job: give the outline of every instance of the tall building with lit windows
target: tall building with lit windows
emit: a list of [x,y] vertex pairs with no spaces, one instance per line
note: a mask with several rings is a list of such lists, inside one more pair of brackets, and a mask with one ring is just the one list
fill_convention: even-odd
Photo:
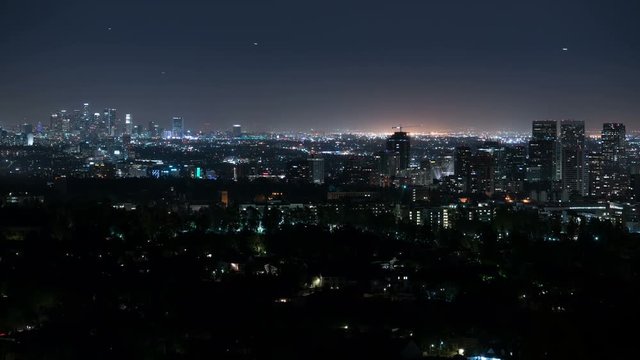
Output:
[[562,189],[570,193],[577,193],[584,196],[587,192],[585,166],[585,125],[583,121],[569,120],[562,120],[560,126],[561,163],[562,179]]
[[533,121],[532,126],[532,136],[529,145],[527,176],[528,181],[533,182],[551,182],[557,178],[556,162],[557,160],[557,121],[553,120],[546,120],[542,121]]
[[603,160],[605,163],[605,167],[608,166],[624,165],[624,163],[626,152],[626,129],[624,124],[620,123],[604,123],[601,134]]
[[310,166],[310,181],[315,184],[324,184],[325,177],[324,158],[312,157],[307,160]]
[[233,124],[232,131],[232,136],[236,138],[238,138],[242,136],[242,126],[238,124],[234,125]]
[[626,129],[624,124],[620,123],[604,123],[601,134],[602,173],[601,178],[601,187],[602,195],[607,198],[625,198],[629,191],[629,173],[627,168],[626,149]]
[[115,134],[117,123],[116,125],[117,119],[117,109],[104,109],[100,127],[103,133],[109,136],[114,136]]
[[387,138],[386,147],[387,151],[391,151],[396,152],[399,156],[399,170],[401,170],[409,168],[410,158],[410,139],[407,132],[398,131],[394,133],[394,134]]
[[88,128],[92,120],[92,115],[89,108],[90,104],[88,103],[84,103],[83,105],[82,116],[83,128]]
[[587,192],[588,196],[593,197],[601,197],[603,193],[602,184],[603,186],[602,179],[603,174],[602,169],[602,154],[599,152],[593,151],[586,155],[586,162],[588,177]]
[[183,117],[182,117],[177,116],[172,118],[172,137],[175,138],[183,138],[184,136],[184,121]]
[[127,135],[132,135],[133,131],[133,127],[132,118],[131,114],[126,114],[125,117],[125,126],[124,133]]

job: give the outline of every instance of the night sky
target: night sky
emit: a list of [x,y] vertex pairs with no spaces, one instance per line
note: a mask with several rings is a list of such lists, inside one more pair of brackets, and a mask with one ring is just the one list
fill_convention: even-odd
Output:
[[595,129],[604,121],[624,121],[630,129],[640,128],[640,1],[583,1],[375,0],[364,1],[174,0],[103,0],[0,0],[0,123],[11,126],[25,121],[46,123],[52,110],[80,108],[82,102],[91,102],[93,111],[115,106],[121,114],[133,113],[134,122],[145,125],[152,120],[167,126],[172,115],[183,115],[188,128],[198,130],[225,129],[238,122],[248,131],[277,130],[341,129],[391,131],[392,124],[423,125],[414,131],[456,130],[464,128],[529,130],[531,120],[573,118],[587,121],[587,128]]

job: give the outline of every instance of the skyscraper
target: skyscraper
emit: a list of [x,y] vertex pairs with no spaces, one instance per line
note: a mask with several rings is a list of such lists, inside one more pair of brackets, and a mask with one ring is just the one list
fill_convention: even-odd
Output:
[[241,125],[237,124],[234,124],[232,128],[232,136],[236,138],[241,137],[242,135],[242,129]]
[[459,146],[455,148],[454,155],[454,174],[459,188],[464,192],[469,192],[471,187],[472,159],[472,153],[471,149],[467,146]]
[[480,194],[484,194],[489,196],[495,192],[495,186],[494,157],[492,153],[483,149],[479,149],[471,159],[470,190],[471,193]]
[[91,116],[89,106],[91,104],[87,103],[84,103],[83,105],[82,116],[83,127],[86,128],[88,128],[91,121]]
[[472,154],[471,149],[467,146],[459,146],[455,148],[454,159],[454,175],[459,177],[464,176],[469,176],[471,171],[471,158]]
[[553,120],[540,120],[532,122],[532,140],[542,140],[557,141],[557,121]]
[[64,135],[68,135],[71,130],[71,118],[67,111],[65,110],[61,110],[60,113],[61,120],[62,132]]
[[33,125],[28,123],[23,123],[21,127],[21,133],[25,135],[28,134],[33,133]]
[[374,153],[373,161],[374,159],[377,174],[383,178],[383,182],[389,179],[384,178],[390,178],[396,176],[400,166],[399,163],[399,154],[394,151],[387,150]]
[[478,148],[478,152],[486,152],[490,154],[493,160],[493,189],[497,192],[505,192],[507,187],[507,175],[508,171],[507,154],[507,148],[500,141],[486,141]]
[[60,113],[56,112],[57,113],[52,113],[50,116],[50,121],[49,130],[54,133],[58,133],[59,134],[62,130],[62,118]]
[[625,125],[621,123],[604,123],[603,128],[601,133],[603,161],[605,162],[605,167],[616,164],[623,165],[626,153],[626,139],[625,141],[626,132]]
[[602,195],[608,198],[625,198],[629,190],[629,176],[626,159],[626,132],[625,125],[621,123],[604,123],[601,135],[602,147],[602,171],[601,183]]
[[562,178],[562,188],[570,193],[578,193],[584,196],[587,192],[587,188],[585,178],[585,156],[584,152],[585,146],[585,126],[583,121],[567,120],[562,120],[560,127],[561,160]]
[[101,128],[102,132],[109,136],[114,136],[115,134],[116,123],[117,109],[104,109],[103,113],[103,117],[100,128]]
[[322,158],[313,157],[308,159],[310,166],[310,172],[311,182],[315,184],[323,184],[325,175],[324,166],[324,159]]
[[602,184],[602,153],[593,151],[588,154],[586,158],[586,162],[588,171],[588,188],[587,192],[589,196],[594,197],[598,197],[602,196],[603,192]]
[[159,132],[158,125],[153,121],[149,121],[147,131],[148,136],[151,137],[157,137],[160,135]]
[[180,138],[184,137],[184,121],[182,117],[177,116],[172,118],[172,137],[176,138]]
[[387,139],[386,148],[389,151],[393,151],[399,154],[399,169],[405,169],[409,168],[410,156],[410,139],[407,134],[407,132],[397,131]]
[[132,135],[133,131],[132,132],[133,128],[132,118],[131,114],[125,114],[125,126],[124,133],[127,135]]
[[553,120],[548,120],[544,121],[533,121],[532,126],[532,138],[529,144],[529,152],[528,180],[534,182],[550,182],[556,178],[556,158],[557,130],[557,121]]

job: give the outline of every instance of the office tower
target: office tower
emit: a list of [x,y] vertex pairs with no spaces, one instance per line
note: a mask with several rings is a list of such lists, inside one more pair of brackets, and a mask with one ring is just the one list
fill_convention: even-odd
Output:
[[485,141],[478,149],[479,153],[481,151],[489,153],[492,157],[493,161],[493,187],[496,192],[506,192],[507,179],[508,165],[506,161],[506,156],[507,148],[498,141]]
[[587,186],[587,192],[588,196],[596,197],[600,197],[603,193],[602,185],[602,170],[603,160],[602,153],[593,151],[586,155],[586,160],[588,185]]
[[85,129],[88,128],[91,121],[91,116],[89,107],[89,103],[84,103],[83,106],[82,114],[82,118],[83,126]]
[[117,111],[116,109],[104,109],[103,116],[101,124],[100,129],[102,133],[108,136],[114,136],[115,134]]
[[311,182],[315,184],[323,184],[325,176],[324,167],[324,159],[322,158],[313,157],[308,159],[310,167],[311,178]]
[[392,177],[396,175],[400,167],[400,156],[397,152],[393,151],[381,151],[374,154],[374,160],[377,173],[378,174],[385,177]]
[[133,131],[133,127],[132,118],[131,114],[125,114],[125,123],[124,134],[128,135],[132,135]]
[[472,153],[470,148],[466,146],[460,146],[455,148],[454,153],[454,175],[456,180],[457,187],[461,189],[463,193],[464,192],[469,192],[471,185],[471,175],[472,169],[471,165],[472,161]]
[[79,131],[83,130],[85,125],[83,121],[82,112],[83,111],[75,109],[70,115],[71,123],[71,130],[75,131]]
[[66,110],[62,110],[60,111],[61,121],[62,132],[64,135],[68,135],[71,130],[71,118],[69,114],[68,114]]
[[605,166],[618,165],[624,165],[624,163],[626,152],[626,142],[625,138],[626,134],[625,125],[621,123],[604,123],[601,134],[603,162],[605,162]]
[[173,117],[172,122],[172,137],[175,138],[180,138],[184,137],[184,121],[182,117]]
[[[375,174],[374,179],[371,179],[372,184],[385,187],[391,185],[392,179],[397,174],[400,167],[400,155],[394,151],[379,151],[374,154],[373,158],[375,170]],[[357,173],[362,175],[362,167],[352,162],[351,163],[352,167],[350,176]],[[350,183],[357,182],[352,180],[351,178]],[[353,168],[357,166],[357,169]],[[355,177],[361,177],[359,175]]]
[[542,140],[557,141],[557,121],[553,120],[541,120],[537,121],[532,121],[532,140]]
[[495,190],[495,186],[494,182],[495,178],[494,167],[494,159],[493,155],[490,151],[486,151],[480,148],[475,155],[471,159],[470,187],[469,192],[476,194],[492,195]]
[[626,158],[626,132],[625,125],[620,123],[604,123],[601,134],[602,150],[602,195],[607,198],[624,198],[629,189],[629,179]]
[[50,131],[55,133],[57,132],[61,132],[62,126],[62,119],[60,114],[58,113],[52,113],[50,116],[50,122],[49,129]]
[[583,121],[567,120],[562,120],[560,126],[560,135],[562,174],[562,189],[570,193],[578,193],[584,196],[587,192],[587,187],[585,183],[585,158],[584,154],[585,144],[585,127]]
[[149,121],[147,131],[147,136],[150,137],[155,138],[160,136],[161,134],[161,132],[158,124],[157,124],[153,121]]
[[91,115],[88,128],[87,128],[90,134],[96,134],[98,131],[101,125],[101,114],[99,113],[93,113],[95,114]]
[[242,129],[241,125],[235,124],[237,125],[233,125],[232,130],[232,136],[237,138],[242,136]]
[[399,169],[406,169],[409,167],[410,157],[410,140],[408,136],[407,132],[397,131],[387,139],[386,148],[388,151],[392,151],[398,153],[399,157]]
[[21,133],[26,135],[27,134],[33,133],[33,125],[31,124],[25,123],[21,125]]
[[529,144],[529,162],[527,172],[527,179],[532,182],[550,182],[557,178],[556,173],[556,163],[557,125],[557,121],[549,120],[544,121],[533,121],[532,126],[532,138]]
[[468,176],[471,171],[471,161],[472,153],[470,148],[466,146],[460,146],[455,148],[454,157],[454,175],[459,176]]
[[505,186],[505,191],[510,192],[519,192],[523,190],[524,182],[526,180],[527,170],[527,146],[517,145],[513,147],[508,147],[505,152],[506,177],[507,179]]

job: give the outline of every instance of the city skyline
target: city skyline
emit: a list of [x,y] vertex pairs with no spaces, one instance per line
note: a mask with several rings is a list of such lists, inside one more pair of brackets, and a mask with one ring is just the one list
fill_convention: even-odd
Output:
[[0,60],[0,122],[7,126],[38,122],[61,105],[84,101],[116,107],[134,115],[143,123],[182,116],[197,129],[227,128],[238,122],[252,130],[309,130],[321,123],[324,131],[333,129],[380,130],[397,123],[416,125],[436,131],[451,131],[470,128],[527,130],[530,121],[541,119],[576,119],[585,121],[589,130],[593,123],[624,122],[631,129],[640,127],[640,107],[635,100],[639,91],[637,24],[634,17],[640,5],[622,1],[542,2],[521,5],[499,0],[486,5],[467,1],[453,3],[407,2],[393,5],[383,1],[325,2],[321,5],[304,6],[291,1],[262,2],[146,1],[133,2],[67,1],[56,5],[29,1],[0,3],[0,46],[4,52]]
[[[588,122],[580,119],[570,117],[555,119],[551,118],[530,120],[525,128],[508,127],[494,130],[490,129],[479,129],[475,127],[440,129],[430,128],[420,125],[412,124],[408,126],[391,122],[381,126],[373,128],[325,128],[319,127],[303,129],[264,129],[260,128],[250,129],[249,133],[283,133],[291,131],[303,133],[308,131],[312,132],[341,133],[367,133],[384,135],[393,133],[397,128],[410,128],[406,133],[418,135],[466,133],[473,135],[510,132],[515,133],[529,133],[531,129],[531,123],[567,121],[578,121],[585,124],[585,133],[589,136],[599,136],[602,124],[607,123],[624,123],[620,121],[602,121],[596,120]],[[82,106],[61,107],[57,110],[52,111],[39,118],[37,122],[26,119],[19,123],[11,124],[0,122],[0,130],[4,124],[4,129],[18,129],[25,125],[36,127],[40,122],[45,128],[49,127],[50,118],[61,113],[95,115],[103,116],[103,111],[117,111],[114,120],[121,121],[131,125],[144,127],[148,124],[163,125],[170,130],[173,125],[173,120],[177,117],[183,119],[185,131],[201,132],[205,133],[212,132],[228,131],[244,125],[236,123],[218,123],[214,124],[208,123],[204,126],[194,121],[184,120],[183,116],[174,114],[158,119],[141,119],[137,117],[133,119],[134,114],[127,111],[119,111],[118,107],[106,106],[91,107],[91,103],[79,102]],[[640,127],[627,129],[632,133],[640,131]],[[199,127],[186,126],[192,124]],[[557,130],[559,135],[560,129]]]
[[637,352],[634,333],[620,324],[640,321],[640,163],[640,1],[618,0],[323,0],[0,0],[0,359],[140,359],[327,360],[384,359],[445,360],[624,359]]

